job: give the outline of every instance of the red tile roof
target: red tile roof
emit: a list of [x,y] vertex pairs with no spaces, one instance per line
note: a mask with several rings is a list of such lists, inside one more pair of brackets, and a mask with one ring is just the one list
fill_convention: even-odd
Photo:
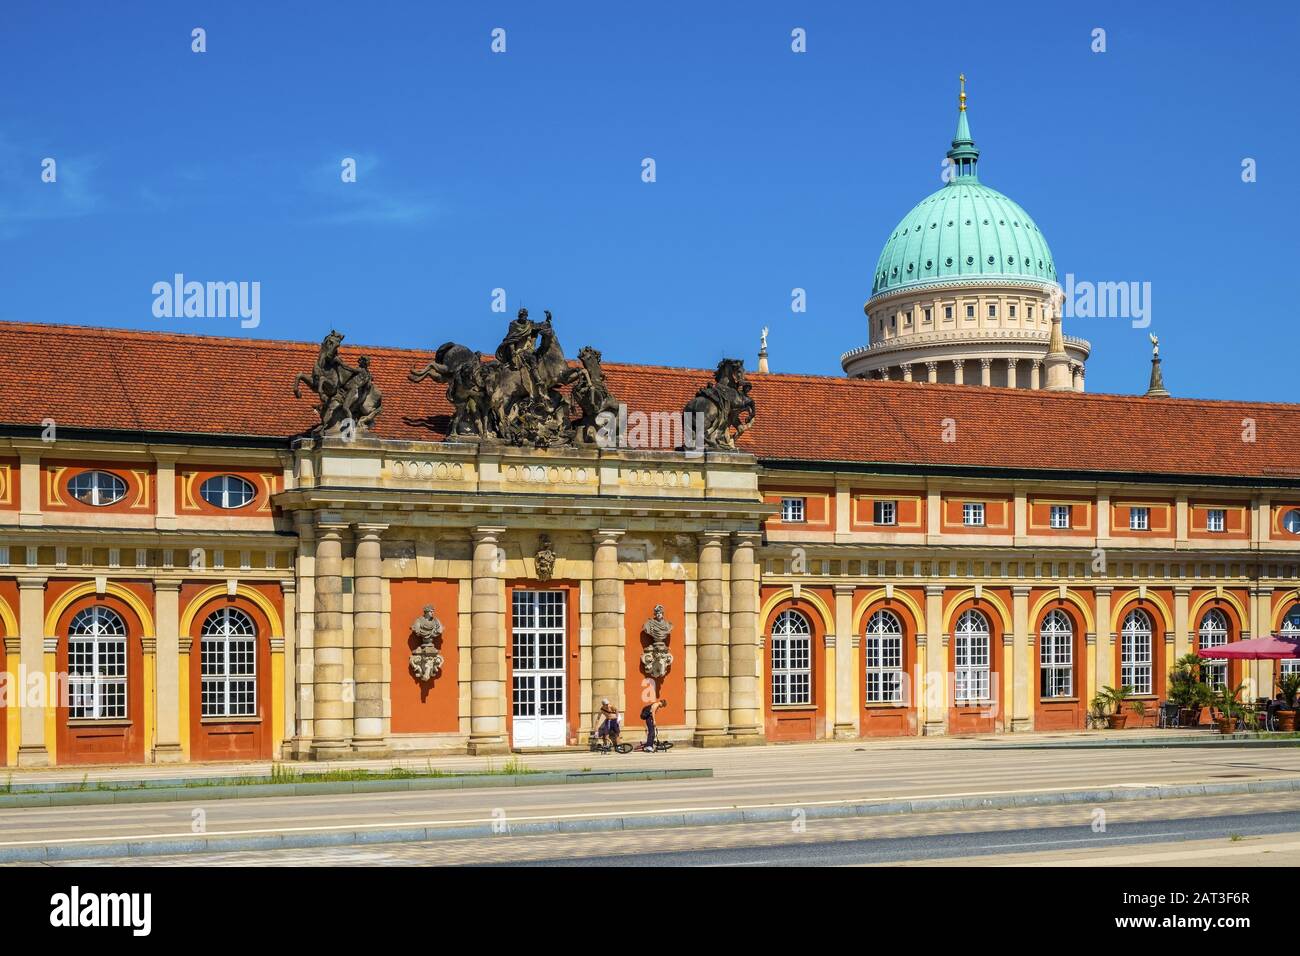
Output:
[[[775,374],[751,376],[758,420],[740,447],[768,461],[869,463],[1011,470],[1300,479],[1300,405],[1146,398]],[[20,323],[0,323],[0,425],[38,427],[49,417],[61,428],[284,439],[304,432],[314,424],[313,393],[292,396],[293,376],[312,369],[318,344]],[[445,435],[416,422],[430,415],[441,429],[450,410],[441,385],[406,381],[409,368],[429,362],[432,351],[357,346],[345,340],[342,354],[349,363],[366,354],[385,401],[375,432],[381,438],[440,440]],[[711,376],[711,370],[606,364],[610,388],[633,411],[677,411]]]

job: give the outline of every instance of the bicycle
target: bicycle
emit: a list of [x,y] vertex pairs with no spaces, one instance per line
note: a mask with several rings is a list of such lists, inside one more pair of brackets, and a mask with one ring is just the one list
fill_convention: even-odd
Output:
[[672,741],[659,739],[647,750],[645,743],[638,743],[634,749],[638,752],[648,752],[652,753],[670,750],[674,745]]
[[614,750],[620,754],[626,754],[631,752],[634,748],[631,743],[621,742],[616,745],[606,742],[602,743],[599,737],[593,736],[589,738],[589,748],[591,752],[607,754]]

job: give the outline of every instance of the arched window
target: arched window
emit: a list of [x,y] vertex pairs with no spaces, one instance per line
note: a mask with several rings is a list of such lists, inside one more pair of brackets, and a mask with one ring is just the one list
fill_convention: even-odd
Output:
[[811,663],[812,659],[811,628],[807,618],[797,611],[787,610],[778,615],[773,625],[771,637],[771,685],[773,705],[811,704]]
[[74,615],[69,628],[68,646],[69,719],[126,719],[127,713],[126,626],[118,614],[107,607],[91,606]]
[[1131,687],[1134,694],[1147,695],[1152,694],[1152,668],[1153,631],[1151,620],[1147,613],[1140,609],[1134,609],[1125,616],[1122,627],[1121,642],[1121,685]]
[[1074,636],[1072,622],[1068,615],[1060,609],[1054,609],[1044,617],[1040,631],[1040,695],[1044,698],[1073,697],[1074,689],[1073,684],[1074,668],[1073,664]]
[[201,713],[203,717],[255,716],[257,712],[256,693],[256,628],[250,616],[236,608],[223,608],[214,612],[204,621],[201,631]]
[[1227,685],[1227,660],[1214,658],[1210,649],[1225,645],[1229,638],[1229,626],[1226,614],[1221,609],[1211,608],[1202,617],[1198,631],[1198,652],[1200,657],[1209,658],[1201,665],[1201,680],[1216,690]]
[[869,619],[865,637],[866,689],[866,702],[871,703],[902,703],[903,665],[903,629],[898,617],[890,611],[878,610]]
[[74,476],[69,483],[69,491],[72,496],[83,503],[99,506],[110,505],[123,499],[127,491],[127,484],[116,475],[102,471],[85,471]]
[[[1285,636],[1296,638],[1300,638],[1300,604],[1290,610],[1284,619],[1281,633]],[[1300,657],[1281,660],[1281,674],[1300,673]]]
[[980,611],[968,610],[959,617],[955,631],[955,698],[958,703],[989,700],[990,696],[990,633],[988,621]]
[[233,509],[242,507],[252,501],[256,494],[254,486],[244,479],[233,475],[218,475],[206,479],[200,487],[200,496],[209,504],[225,509]]

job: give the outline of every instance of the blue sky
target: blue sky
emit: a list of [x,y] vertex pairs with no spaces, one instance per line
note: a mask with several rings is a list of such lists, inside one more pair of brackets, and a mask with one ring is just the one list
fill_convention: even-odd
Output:
[[[593,343],[611,360],[705,367],[730,354],[752,362],[761,326],[769,326],[773,370],[839,375],[839,354],[867,342],[863,306],[879,250],[902,215],[935,187],[955,121],[956,74],[965,71],[982,180],[1025,206],[1048,238],[1061,276],[1152,283],[1152,328],[1117,319],[1073,319],[1065,330],[1093,341],[1088,390],[1129,393],[1146,387],[1149,330],[1160,335],[1168,387],[1179,396],[1298,401],[1291,372],[1300,227],[1293,171],[1300,148],[1293,52],[1300,33],[1300,5],[1199,3],[994,3],[971,15],[942,6],[835,2],[471,3],[38,2],[6,0],[0,22],[0,318],[317,341],[332,326],[354,343],[432,348],[450,339],[491,351],[508,317],[492,310],[492,289],[505,288],[509,309],[552,310],[566,351]],[[190,279],[261,282],[261,327],[243,330],[237,320],[154,318],[152,286],[178,273]],[[58,182],[41,183],[42,158],[56,159]],[[207,53],[191,52],[192,28],[207,30]],[[340,181],[343,158],[357,160],[358,182]],[[807,313],[790,311],[794,287],[807,290]],[[791,52],[793,28],[807,30],[807,53]],[[506,29],[506,53],[491,53],[491,30]],[[1242,183],[1241,161],[1256,160],[1258,182]],[[643,158],[655,159],[657,182],[641,182]],[[1091,52],[1093,29],[1106,30],[1106,53]]]

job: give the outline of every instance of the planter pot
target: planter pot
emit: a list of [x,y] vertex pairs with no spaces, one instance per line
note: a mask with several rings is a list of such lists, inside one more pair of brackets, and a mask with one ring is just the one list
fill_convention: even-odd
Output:
[[1296,728],[1296,711],[1292,710],[1280,710],[1275,713],[1278,719],[1278,730],[1284,732],[1294,732]]
[[1228,717],[1226,718],[1220,718],[1217,722],[1219,729],[1222,734],[1230,734],[1234,732],[1236,722],[1235,718]]
[[1127,718],[1127,714],[1112,714],[1107,717],[1109,729],[1124,729],[1126,724]]
[[1180,708],[1178,712],[1178,723],[1180,727],[1189,727],[1195,725],[1192,709],[1188,708]]

